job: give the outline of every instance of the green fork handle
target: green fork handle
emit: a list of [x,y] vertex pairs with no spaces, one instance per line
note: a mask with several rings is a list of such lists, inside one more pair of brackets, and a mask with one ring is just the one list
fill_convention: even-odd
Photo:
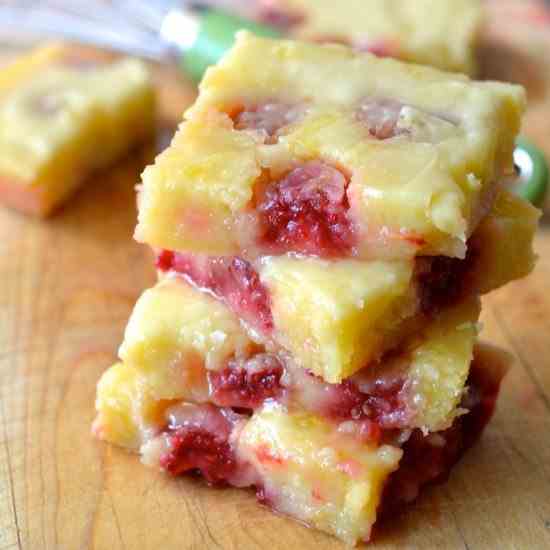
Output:
[[514,153],[514,160],[518,173],[518,179],[513,188],[515,192],[525,199],[531,202],[535,206],[541,208],[544,202],[548,187],[549,172],[547,163],[544,154],[525,137],[521,136],[516,140],[516,147]]
[[261,24],[215,9],[205,9],[196,14],[198,26],[195,38],[191,45],[186,49],[181,58],[181,67],[188,76],[198,83],[209,66],[215,64],[233,45],[236,32],[240,30],[248,30],[257,35],[273,38],[279,38],[283,36],[279,31],[270,26]]

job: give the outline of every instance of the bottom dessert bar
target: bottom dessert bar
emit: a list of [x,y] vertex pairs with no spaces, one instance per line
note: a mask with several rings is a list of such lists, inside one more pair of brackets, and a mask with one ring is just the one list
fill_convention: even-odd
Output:
[[276,510],[351,543],[369,538],[379,510],[392,509],[415,498],[421,486],[444,476],[463,451],[476,438],[492,411],[507,355],[476,343],[479,303],[473,299],[439,314],[430,326],[376,365],[369,365],[341,383],[331,384],[295,365],[290,354],[261,346],[252,340],[235,315],[224,304],[188,285],[182,277],[167,277],[142,295],[131,317],[120,352],[121,361],[106,371],[98,385],[97,416],[93,431],[100,438],[141,453],[144,462],[172,474],[199,473],[210,483],[256,488],[260,500]]
[[450,428],[441,432],[424,435],[421,430],[414,430],[403,446],[403,455],[398,468],[390,477],[384,489],[379,510],[379,517],[381,521],[393,515],[403,506],[415,500],[423,486],[429,483],[442,482],[446,481],[452,468],[465,452],[477,442],[494,413],[502,381],[508,370],[511,360],[510,354],[488,343],[477,343],[467,382],[468,390],[460,404],[467,413],[457,417]]
[[[200,474],[211,484],[255,488],[259,500],[273,509],[333,535],[350,544],[369,540],[377,517],[388,518],[404,505],[414,500],[424,485],[445,479],[464,451],[476,441],[493,412],[501,380],[506,371],[507,355],[489,346],[477,344],[468,379],[468,389],[461,402],[461,413],[448,429],[425,434],[421,429],[385,430],[375,439],[361,436],[345,423],[335,424],[308,413],[289,412],[283,405],[267,401],[250,416],[227,407],[179,402],[168,403],[160,415],[166,422],[160,432],[148,434],[140,450],[144,464],[160,468],[172,475]],[[137,397],[131,378],[126,377],[126,385],[118,383],[115,391],[131,399]],[[103,429],[110,428],[96,423],[96,431],[101,437]]]

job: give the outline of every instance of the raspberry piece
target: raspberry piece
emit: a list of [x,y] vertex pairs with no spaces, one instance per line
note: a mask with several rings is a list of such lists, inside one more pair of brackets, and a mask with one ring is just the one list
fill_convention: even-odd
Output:
[[[371,136],[379,140],[385,140],[401,135],[405,135],[412,139],[433,139],[425,137],[420,129],[413,126],[407,127],[405,124],[398,126],[399,119],[403,108],[410,107],[396,100],[387,98],[382,99],[366,98],[360,102],[355,114],[356,120],[363,124],[368,130]],[[457,125],[459,121],[453,116],[446,113],[423,111],[423,116],[435,123],[441,126],[441,133],[449,132],[452,127]]]
[[306,16],[296,10],[284,9],[278,6],[274,3],[268,0],[265,0],[261,3],[258,15],[258,19],[262,22],[275,27],[283,31],[288,32],[293,28],[300,25],[306,20]]
[[262,132],[265,136],[266,143],[276,143],[280,131],[300,118],[304,112],[304,105],[293,105],[282,103],[273,102],[259,105],[252,108],[241,111],[234,118],[234,127],[238,130],[254,130]]
[[269,332],[273,327],[273,322],[268,291],[261,282],[258,274],[249,262],[239,257],[201,257],[166,251],[162,251],[157,255],[156,264],[157,268],[163,271],[174,271],[186,276],[191,283],[200,288],[208,290],[225,303],[240,317],[253,326],[258,328],[264,332]]
[[432,313],[443,307],[452,305],[460,299],[464,291],[464,286],[463,282],[472,263],[472,258],[470,253],[465,259],[437,256],[429,258],[418,258],[416,265],[416,277],[421,310],[426,314]]
[[232,365],[219,372],[209,372],[209,379],[212,400],[220,406],[254,409],[261,405],[266,399],[274,398],[282,393],[281,378],[284,372],[283,367],[276,357],[266,354],[260,354],[243,364],[245,366]]
[[216,484],[223,483],[235,472],[236,462],[230,446],[227,441],[220,440],[217,436],[200,429],[179,428],[171,437],[170,443],[172,450],[161,457],[160,462],[161,467],[173,475],[179,475],[191,470],[198,470],[209,483]]
[[191,471],[198,471],[209,483],[218,484],[226,482],[237,471],[237,462],[229,441],[230,435],[235,423],[240,417],[231,411],[216,408],[210,405],[193,405],[187,404],[179,407],[172,416],[170,424],[166,431],[169,442],[170,450],[162,455],[159,461],[161,468],[173,475],[178,475]]
[[330,396],[324,411],[326,415],[338,421],[344,421],[348,420],[361,421],[367,420],[375,423],[385,429],[404,427],[408,418],[408,409],[404,392],[405,379],[400,378],[383,387],[373,387],[369,393],[363,393],[353,380],[346,380],[338,385],[330,386]]
[[370,134],[377,139],[382,140],[391,138],[407,132],[405,130],[397,128],[397,124],[401,110],[404,105],[397,101],[390,99],[374,99],[370,98],[365,100],[360,104],[356,114],[356,119],[368,128]]
[[347,179],[342,172],[324,162],[311,161],[290,171],[283,179],[270,183],[256,206],[260,216],[260,242],[278,252],[291,251],[320,256],[341,256],[350,254],[355,241],[352,225],[348,217],[349,204],[346,193]]
[[176,270],[175,266],[176,260],[176,253],[166,250],[162,250],[156,254],[155,263],[155,267],[161,271],[166,272],[172,270]]

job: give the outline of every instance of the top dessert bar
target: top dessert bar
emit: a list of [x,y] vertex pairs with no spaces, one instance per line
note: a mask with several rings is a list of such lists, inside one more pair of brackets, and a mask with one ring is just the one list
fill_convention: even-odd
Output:
[[152,136],[154,129],[154,92],[149,73],[144,63],[135,59],[114,59],[98,53],[75,52],[72,46],[57,44],[39,48],[20,58],[0,72],[0,202],[28,213],[46,215],[65,201],[92,172],[106,167],[136,144]]
[[373,0],[341,0],[337,2],[330,0],[262,0],[261,16],[265,21],[284,28],[295,37],[307,40],[340,42],[381,55],[399,58],[405,60],[438,67],[444,69],[472,74],[475,70],[474,50],[483,18],[483,14],[480,0]]
[[235,47],[205,75],[196,104],[190,108],[170,147],[144,172],[139,201],[139,221],[135,238],[154,247],[178,251],[223,256],[239,255],[247,259],[292,252],[329,258],[342,257],[400,259],[423,255],[442,255],[463,258],[466,253],[468,239],[491,206],[503,176],[513,171],[512,152],[526,100],[522,87],[494,82],[474,82],[464,76],[352,51],[346,47],[264,39],[240,32]]

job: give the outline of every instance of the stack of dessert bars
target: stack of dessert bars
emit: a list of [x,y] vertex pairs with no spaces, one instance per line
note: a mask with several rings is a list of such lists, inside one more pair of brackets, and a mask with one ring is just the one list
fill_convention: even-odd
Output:
[[475,441],[492,414],[508,355],[478,340],[480,296],[531,271],[535,258],[531,247],[539,212],[507,190],[502,183],[513,170],[512,152],[525,104],[523,88],[500,83],[470,81],[468,77],[354,52],[346,47],[264,39],[240,32],[235,46],[204,78],[197,101],[189,110],[170,146],[143,172],[136,239],[154,248],[160,281],[139,298],[127,327],[118,362],[104,373],[98,385],[96,436],[139,453],[143,462],[174,475],[198,472],[209,484],[254,487],[263,504],[351,543],[368,540],[375,520],[414,499],[424,484],[444,477],[466,448]]

